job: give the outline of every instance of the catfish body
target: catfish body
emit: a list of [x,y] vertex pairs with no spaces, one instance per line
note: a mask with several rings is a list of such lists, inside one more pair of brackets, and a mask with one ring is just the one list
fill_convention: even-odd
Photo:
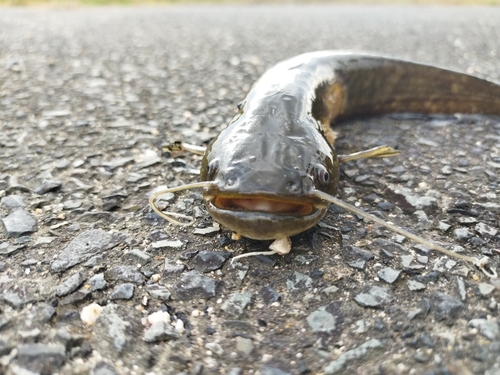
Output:
[[212,181],[212,186],[203,193],[208,211],[215,219],[233,231],[247,237],[257,239],[277,239],[297,234],[315,225],[325,215],[328,205],[312,193],[317,190],[332,196],[337,192],[339,174],[339,159],[333,145],[335,134],[330,127],[333,122],[359,116],[375,115],[394,112],[500,114],[500,85],[471,76],[426,65],[376,56],[334,51],[322,51],[301,55],[280,63],[268,70],[256,83],[239,107],[240,111],[227,128],[216,137],[208,147],[202,160],[201,181]]

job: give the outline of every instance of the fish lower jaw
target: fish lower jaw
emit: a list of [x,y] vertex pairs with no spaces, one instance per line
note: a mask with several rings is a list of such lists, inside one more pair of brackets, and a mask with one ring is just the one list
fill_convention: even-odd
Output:
[[[212,200],[206,200],[205,203],[208,211],[216,221],[223,225],[227,228],[245,237],[260,240],[274,240],[280,238],[294,236],[312,227],[325,215],[327,208],[317,208],[311,205],[305,205],[308,213],[303,215],[296,213],[301,210],[292,210],[294,213],[286,213],[271,211],[263,211],[261,203],[255,204],[262,210],[254,211],[248,210],[248,206],[243,209],[241,207],[233,208],[221,208],[215,205]],[[247,201],[242,203],[247,206]],[[254,207],[253,202],[249,207]],[[289,207],[282,206],[284,209]]]

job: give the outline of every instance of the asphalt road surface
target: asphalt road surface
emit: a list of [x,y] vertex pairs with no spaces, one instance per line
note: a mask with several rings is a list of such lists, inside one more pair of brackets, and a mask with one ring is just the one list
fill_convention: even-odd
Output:
[[[146,203],[153,188],[197,181],[200,156],[163,154],[160,145],[174,138],[203,145],[226,126],[254,81],[275,62],[309,50],[340,49],[369,51],[436,65],[500,81],[500,8],[392,7],[313,5],[309,6],[158,7],[39,9],[0,9],[0,230],[0,373],[11,374],[335,374],[500,374],[499,286],[473,266],[439,255],[334,207],[318,226],[294,238],[291,255],[227,260],[233,254],[266,249],[269,243],[249,240],[232,241],[230,231],[218,227],[204,210],[199,190],[166,197],[164,207],[198,217],[194,227],[175,227],[154,215]],[[494,268],[498,265],[500,201],[500,122],[498,117],[398,115],[351,121],[339,125],[338,151],[345,153],[387,143],[402,150],[401,155],[392,159],[349,162],[342,166],[341,198],[449,248],[473,256],[490,256]]]

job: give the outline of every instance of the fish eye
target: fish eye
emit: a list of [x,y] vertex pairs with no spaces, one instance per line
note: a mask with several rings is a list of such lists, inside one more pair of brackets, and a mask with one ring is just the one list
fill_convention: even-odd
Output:
[[318,165],[317,168],[317,177],[318,181],[322,184],[327,184],[329,180],[329,174],[327,170],[324,166],[320,165]]

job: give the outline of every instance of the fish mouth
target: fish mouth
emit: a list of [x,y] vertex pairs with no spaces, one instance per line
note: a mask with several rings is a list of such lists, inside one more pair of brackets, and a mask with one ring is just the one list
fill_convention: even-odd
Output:
[[261,195],[217,195],[205,194],[205,202],[207,209],[214,219],[229,229],[245,237],[261,240],[268,240],[296,235],[315,225],[325,214],[328,205],[316,199],[305,197],[281,197]]
[[305,216],[311,214],[315,208],[312,204],[288,201],[284,201],[260,197],[217,197],[212,200],[212,204],[216,207],[222,210],[242,211],[267,213],[279,215],[290,215]]

